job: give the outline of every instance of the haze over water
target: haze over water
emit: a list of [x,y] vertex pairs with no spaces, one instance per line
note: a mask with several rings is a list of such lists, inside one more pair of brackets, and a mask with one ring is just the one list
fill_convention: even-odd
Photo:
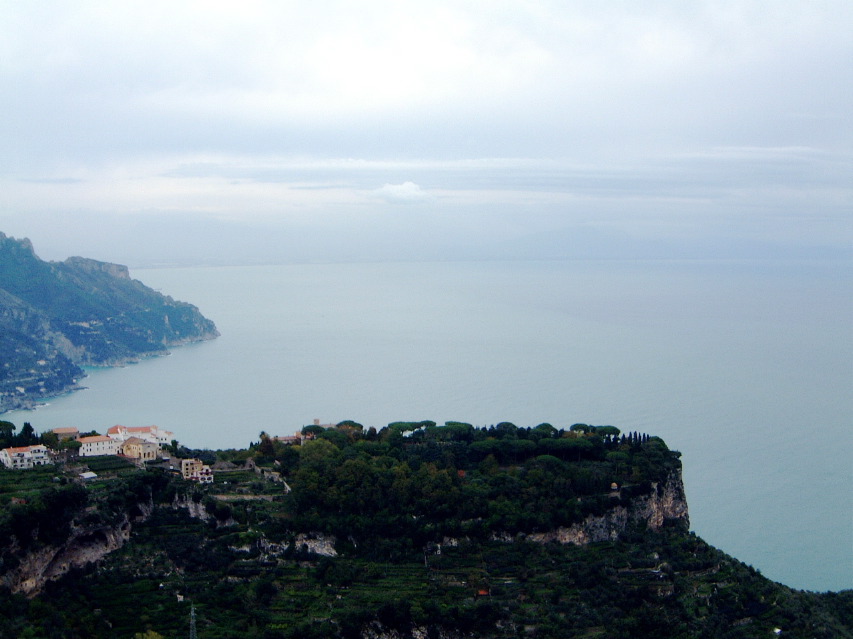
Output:
[[118,370],[96,370],[84,382],[90,389],[59,398],[40,410],[5,414],[17,425],[29,420],[39,432],[59,425],[103,430],[114,424],[164,426],[189,447],[246,447],[262,431],[289,435],[316,418],[328,423],[351,419],[379,428],[394,420],[461,420],[484,426],[507,420],[526,427],[548,421],[559,428],[582,422],[658,434],[683,455],[692,529],[709,542],[789,586],[818,590],[853,587],[853,530],[850,476],[853,357],[849,263],[762,261],[570,261],[318,264],[138,270],[131,275],[171,296],[194,303],[217,324],[223,336],[214,341],[175,349],[172,355]]

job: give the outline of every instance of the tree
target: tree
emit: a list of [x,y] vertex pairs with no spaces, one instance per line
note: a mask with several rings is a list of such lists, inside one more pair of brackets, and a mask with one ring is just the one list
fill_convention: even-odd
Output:
[[494,431],[497,437],[502,438],[516,438],[518,429],[516,425],[510,422],[501,422],[494,427]]
[[479,465],[478,470],[485,475],[496,475],[499,471],[499,465],[494,455],[492,454],[488,454]]
[[13,442],[14,432],[16,430],[16,426],[12,422],[6,421],[0,421],[0,448],[5,448],[11,446]]
[[594,428],[594,432],[604,437],[618,437],[621,431],[617,427],[613,426],[598,426]]
[[316,436],[325,431],[324,427],[317,425],[307,425],[302,428],[301,433],[303,435],[311,435]]
[[301,466],[311,468],[321,471],[330,470],[336,461],[339,454],[338,448],[333,444],[327,440],[323,439],[316,440],[307,442],[299,447],[300,462]]
[[57,447],[58,450],[65,450],[78,451],[82,447],[82,443],[75,439],[66,438],[59,441]]
[[163,446],[163,448],[173,456],[177,456],[180,446],[178,440],[172,439],[170,443]]
[[260,436],[260,441],[258,447],[258,451],[262,457],[271,459],[274,456],[275,452],[274,446],[272,440],[266,432],[261,431]]
[[331,442],[339,448],[345,448],[349,443],[349,439],[346,433],[343,431],[335,429],[326,429],[316,437],[319,440],[326,440]]
[[360,432],[363,431],[363,425],[353,420],[344,420],[336,425],[336,428],[343,428],[355,430]]
[[54,450],[58,449],[59,445],[59,437],[52,431],[47,431],[42,433],[40,437],[40,443],[49,448]]
[[546,437],[550,438],[556,436],[558,431],[554,426],[549,423],[541,423],[534,428],[532,432],[536,438],[541,438]]
[[18,435],[14,437],[15,444],[19,446],[26,446],[36,444],[38,443],[39,439],[35,434],[34,428],[32,426],[29,422],[25,422]]
[[616,451],[611,451],[606,454],[606,460],[614,464],[616,474],[620,474],[620,466],[628,462],[630,458],[628,454],[624,452]]

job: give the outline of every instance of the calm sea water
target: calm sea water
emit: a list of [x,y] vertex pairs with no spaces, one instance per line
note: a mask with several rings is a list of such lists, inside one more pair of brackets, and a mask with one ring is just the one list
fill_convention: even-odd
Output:
[[563,428],[578,421],[658,434],[683,455],[692,528],[709,542],[787,585],[815,590],[853,588],[853,494],[850,487],[853,432],[853,314],[850,264],[759,262],[568,262],[318,264],[274,266],[137,270],[132,275],[162,292],[198,305],[223,333],[217,341],[178,348],[170,355],[118,370],[93,370],[85,383],[90,389],[57,399],[37,411],[6,414],[17,425],[29,420],[38,431],[58,426],[103,429],[117,423],[132,425],[156,424],[174,431],[181,442],[192,447],[244,447],[262,431],[289,435],[316,418],[329,423],[349,419],[380,427],[394,420],[461,420],[484,426],[506,420],[527,427],[546,421]]

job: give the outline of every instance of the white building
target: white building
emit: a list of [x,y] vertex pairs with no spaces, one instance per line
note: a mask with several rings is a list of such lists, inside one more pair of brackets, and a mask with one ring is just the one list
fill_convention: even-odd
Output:
[[94,436],[81,437],[78,441],[82,444],[79,452],[79,456],[118,455],[119,442],[107,436],[99,435]]
[[107,430],[107,435],[118,442],[122,443],[133,437],[159,445],[163,445],[170,444],[174,437],[174,433],[165,429],[161,429],[156,425],[136,427],[130,427],[119,425],[115,425]]
[[41,445],[32,445],[34,446],[12,447],[0,450],[0,461],[6,467],[12,469],[26,469],[50,463],[47,447]]

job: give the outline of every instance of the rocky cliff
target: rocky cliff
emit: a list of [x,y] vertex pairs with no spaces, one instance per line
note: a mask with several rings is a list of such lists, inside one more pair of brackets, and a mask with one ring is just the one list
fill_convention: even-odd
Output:
[[562,527],[546,533],[535,533],[528,536],[529,540],[543,543],[552,542],[581,545],[593,542],[608,541],[615,541],[632,525],[640,524],[651,530],[658,530],[667,522],[679,522],[686,530],[689,526],[689,518],[681,471],[672,471],[665,482],[652,482],[650,493],[625,500],[617,490],[610,494],[613,505],[605,514],[598,516],[589,516],[581,522],[568,527]]
[[39,594],[47,582],[58,579],[71,569],[101,560],[110,553],[120,548],[129,540],[132,524],[146,520],[154,509],[151,503],[137,504],[134,510],[135,516],[126,515],[117,523],[110,525],[89,526],[81,525],[72,527],[71,533],[63,543],[56,545],[46,545],[23,554],[14,568],[4,573],[0,579],[0,584],[8,588],[13,592],[31,596]]
[[195,306],[165,296],[132,279],[126,266],[72,256],[63,262],[46,262],[38,258],[29,239],[17,240],[0,233],[0,391],[0,411],[29,407],[46,398],[78,388],[77,382],[85,375],[82,366],[116,366],[167,353],[169,346],[215,338],[218,334],[214,323],[203,316]]

